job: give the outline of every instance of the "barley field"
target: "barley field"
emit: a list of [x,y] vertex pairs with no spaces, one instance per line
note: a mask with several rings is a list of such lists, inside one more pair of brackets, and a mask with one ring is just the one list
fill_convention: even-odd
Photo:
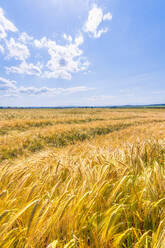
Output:
[[165,109],[99,109],[0,109],[0,248],[57,248],[90,248],[165,248]]

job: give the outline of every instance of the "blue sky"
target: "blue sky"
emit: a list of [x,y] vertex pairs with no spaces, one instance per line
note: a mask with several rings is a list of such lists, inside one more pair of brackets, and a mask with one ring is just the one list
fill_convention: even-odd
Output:
[[0,0],[0,106],[38,106],[99,105],[147,104],[160,103],[165,103],[165,17],[164,13],[165,5],[165,1],[144,0],[142,1],[136,0],[132,1],[124,0],[46,0]]

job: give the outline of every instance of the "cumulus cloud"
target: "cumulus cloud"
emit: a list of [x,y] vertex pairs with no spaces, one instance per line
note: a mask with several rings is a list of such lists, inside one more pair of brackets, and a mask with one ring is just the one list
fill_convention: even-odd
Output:
[[90,35],[95,38],[99,38],[102,34],[107,32],[108,30],[108,28],[103,28],[98,30],[99,27],[102,22],[106,20],[111,20],[112,18],[112,16],[110,12],[103,14],[103,12],[102,8],[99,8],[95,3],[92,8],[89,12],[88,17],[88,19],[85,24],[84,28],[84,32],[86,32]]
[[42,66],[38,61],[37,65],[35,65],[31,63],[28,64],[26,61],[22,61],[20,65],[19,66],[15,66],[7,67],[5,68],[7,73],[13,73],[22,74],[33,75],[40,76],[42,72]]
[[43,77],[46,78],[51,79],[49,78],[54,78],[58,79],[59,78],[67,80],[71,80],[72,78],[71,74],[67,72],[64,70],[60,70],[56,71],[46,71],[43,73]]
[[69,42],[72,42],[72,38],[71,35],[67,35],[65,34],[64,33],[63,38]]
[[0,77],[0,91],[13,90],[17,89],[16,88],[16,84],[15,86],[16,82],[14,81],[13,81]]
[[75,44],[78,46],[82,45],[84,41],[83,35],[81,34],[75,38]]
[[109,20],[112,20],[112,14],[109,12],[103,16],[103,21],[107,20],[111,21]]
[[9,31],[13,32],[17,32],[18,31],[14,24],[5,17],[4,12],[2,8],[0,8],[0,39],[3,39],[7,37],[7,32]]
[[24,32],[20,34],[18,40],[25,44],[27,44],[33,41],[34,38],[31,36],[30,36],[25,32]]
[[29,48],[28,50],[27,46],[18,42],[16,42],[14,38],[9,39],[11,40],[6,40],[6,46],[8,50],[7,58],[15,58],[17,60],[23,60],[27,59],[30,55]]
[[40,76],[44,78],[61,78],[67,80],[71,80],[72,74],[81,71],[85,71],[89,67],[89,63],[86,58],[83,57],[83,52],[80,48],[84,41],[82,34],[79,35],[73,40],[71,36],[66,36],[64,37],[68,42],[64,45],[60,45],[56,43],[56,41],[44,37],[39,40],[35,39],[33,42],[33,38],[27,37],[24,33],[20,40],[26,43],[27,40],[32,41],[34,46],[39,49],[46,48],[50,57],[50,58],[44,66],[39,63],[35,65],[31,63],[29,65],[26,61],[26,58],[28,58],[30,54],[28,49],[26,45],[16,41],[12,38],[8,41],[6,41],[7,47],[9,52],[7,58],[11,58],[12,57],[18,60],[22,60],[21,65],[17,66],[6,67],[6,73],[14,73],[32,75]]
[[[108,30],[107,26],[103,28],[99,26],[105,21],[108,21],[112,19],[112,16],[110,12],[104,14],[102,8],[99,8],[95,3],[92,8],[89,12],[88,19],[83,28],[79,31],[79,35],[73,37],[64,33],[63,37],[65,44],[57,42],[46,37],[39,39],[35,39],[31,36],[25,32],[20,33],[13,23],[6,18],[3,11],[0,7],[0,42],[3,38],[3,42],[0,46],[0,53],[5,53],[7,59],[14,59],[20,61],[20,64],[8,67],[5,67],[7,73],[13,73],[39,76],[43,78],[59,78],[71,81],[73,74],[80,72],[87,72],[90,64],[86,57],[84,57],[83,52],[82,45],[84,42],[84,32],[86,32],[91,36],[95,38],[99,38],[104,32],[105,34]],[[31,48],[36,49],[46,49],[50,58],[43,64],[39,63],[28,62],[30,55]],[[8,31],[13,32],[17,32],[17,36],[7,38]],[[34,56],[36,60],[37,57]],[[42,55],[42,51],[40,54]]]
[[43,37],[39,40],[35,39],[34,42],[35,47],[40,49],[48,46],[49,43],[49,47],[51,45],[52,46],[56,45],[56,42],[54,41],[49,40],[45,37]]
[[81,35],[77,36],[74,41],[71,37],[71,35],[69,39],[65,34],[64,38],[68,40],[70,42],[65,45],[60,45],[55,42],[55,41],[48,39],[44,37],[40,40],[35,40],[34,43],[36,47],[40,49],[43,48],[47,48],[48,50],[48,54],[50,55],[50,59],[48,61],[46,65],[47,70],[43,72],[42,76],[48,78],[60,78],[69,80],[72,78],[72,74],[80,71],[84,71],[89,65],[89,62],[82,56],[83,52],[79,47],[84,41],[83,36]]

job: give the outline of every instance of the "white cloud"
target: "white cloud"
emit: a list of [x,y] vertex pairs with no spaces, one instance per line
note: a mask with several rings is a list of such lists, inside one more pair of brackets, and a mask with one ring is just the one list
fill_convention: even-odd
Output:
[[20,43],[15,41],[14,38],[9,39],[11,40],[6,40],[6,46],[8,50],[8,53],[7,58],[15,58],[17,60],[23,60],[27,59],[30,55],[29,49],[28,49],[26,45]]
[[98,30],[99,25],[104,21],[107,20],[111,20],[112,18],[112,16],[110,12],[106,13],[104,16],[103,11],[100,7],[99,9],[95,3],[90,11],[89,11],[87,23],[86,21],[84,28],[84,32],[86,32],[91,35],[95,38],[99,38],[102,34],[107,32],[108,30],[108,28],[106,28]]
[[19,95],[15,93],[6,93],[8,94],[4,94],[3,97],[12,98],[19,97]]
[[4,48],[1,44],[0,46],[0,52],[3,53],[4,53]]
[[33,63],[28,64],[26,61],[22,61],[20,65],[18,66],[7,67],[5,68],[7,73],[13,73],[22,74],[33,75],[40,76],[42,72],[41,69],[42,71],[42,66],[38,61],[37,65],[31,64]]
[[27,44],[33,40],[33,37],[28,35],[26,32],[22,32],[24,33],[21,33],[18,39],[20,41],[25,44]]
[[[13,73],[39,76],[43,78],[59,78],[67,80],[71,80],[73,74],[80,72],[88,72],[88,68],[90,64],[88,60],[83,56],[83,49],[80,47],[84,42],[83,30],[95,38],[99,38],[104,33],[108,31],[107,27],[102,28],[99,27],[102,22],[113,19],[110,12],[104,14],[102,8],[99,8],[95,3],[92,8],[89,12],[88,19],[83,29],[74,39],[71,35],[63,34],[63,37],[66,43],[61,45],[54,40],[48,39],[46,36],[39,40],[32,37],[25,32],[20,33],[13,23],[6,18],[3,11],[0,7],[0,40],[3,39],[2,46],[0,43],[0,54],[5,52],[7,60],[13,58],[20,61],[20,65],[14,65],[9,67],[5,67],[7,73]],[[44,48],[48,51],[49,59],[43,65],[39,62],[35,64],[27,62],[27,60],[30,56],[30,48],[36,48],[40,49]],[[7,38],[8,31],[17,32],[17,36],[11,38]],[[34,54],[35,59],[37,58]],[[42,51],[40,54],[42,55]]]
[[103,16],[103,21],[108,20],[112,20],[112,14],[109,12]]
[[92,9],[89,12],[88,19],[86,23],[85,24],[85,30],[86,32],[90,32],[94,34],[94,36],[96,32],[97,34],[97,29],[101,22],[102,22],[103,16],[103,12],[101,8],[98,8],[95,4]]
[[80,35],[75,38],[75,44],[78,46],[82,45],[84,41],[84,39],[81,33]]
[[[82,34],[81,34],[75,37],[75,44],[78,46],[82,45],[84,41],[84,39]],[[71,35],[67,35],[65,34],[64,33],[63,38],[69,42],[70,43],[74,42],[73,41],[73,37],[72,39]]]
[[18,88],[17,91],[19,93],[29,95],[52,95],[67,94],[71,94],[79,92],[88,91],[92,89],[84,86],[77,86],[79,87],[65,88],[53,88],[43,87],[39,88],[33,87],[26,87],[28,88],[22,87]]
[[42,77],[51,78],[60,78],[64,79],[69,80],[72,78],[72,74],[80,71],[84,71],[89,66],[89,62],[82,56],[83,52],[79,47],[83,42],[84,40],[82,35],[80,35],[76,37],[74,43],[72,39],[67,37],[68,36],[64,35],[64,38],[68,40],[69,38],[69,43],[65,45],[59,45],[54,41],[51,40],[44,37],[40,40],[35,40],[34,43],[35,46],[40,49],[44,47],[48,49],[48,54],[49,52],[50,58],[46,65],[47,70],[43,71]]
[[[29,64],[24,60],[29,56],[29,52],[27,46],[18,42],[17,42],[11,37],[10,41],[6,41],[7,47],[9,51],[8,58],[13,57],[18,60],[18,59],[23,60],[19,66],[15,66],[7,67],[6,68],[7,73],[13,73],[33,75],[40,76],[44,78],[61,78],[67,80],[71,80],[72,74],[81,71],[85,71],[89,67],[89,63],[86,58],[82,57],[83,51],[79,47],[84,41],[82,34],[78,35],[74,41],[71,37],[64,35],[68,42],[64,45],[60,45],[56,43],[56,41],[48,39],[45,37],[39,40],[34,40],[33,43],[34,46],[39,49],[46,48],[50,57],[50,58],[44,66],[39,63],[35,65],[31,63]],[[21,40],[23,41],[23,38],[28,36],[23,35]]]
[[55,79],[61,78],[67,80],[71,80],[72,78],[71,74],[63,70],[59,70],[57,71],[46,71],[43,73],[43,77],[46,78],[50,79],[51,78],[57,78]]
[[16,89],[15,83],[17,82],[13,81],[0,77],[0,91],[3,91]]
[[20,87],[17,91],[22,94],[31,95],[40,95],[44,93],[47,93],[48,92],[48,88],[44,87],[40,88],[30,87],[24,88],[26,87]]
[[4,96],[9,97],[13,96],[12,97],[16,96],[25,95],[33,96],[40,95],[54,95],[67,94],[71,94],[79,92],[89,91],[90,90],[94,90],[91,88],[89,88],[85,86],[81,86],[66,88],[54,88],[42,87],[38,88],[34,87],[16,87],[16,82],[5,78],[0,77],[0,92],[2,91],[6,93]]
[[64,34],[63,37],[64,39],[70,42],[72,42],[72,37],[69,35]]
[[108,28],[104,28],[102,29],[101,29],[95,34],[95,38],[100,38],[103,33],[107,33],[108,32]]
[[2,8],[0,8],[0,39],[3,39],[7,37],[7,31],[16,32],[18,31],[14,24],[5,17],[4,12]]
[[79,87],[75,87],[63,89],[63,92],[67,94],[71,94],[74,93],[87,91],[94,90],[94,88],[90,88],[83,86],[77,86]]
[[[40,48],[47,47],[47,38],[45,37],[41,38],[43,39],[38,40],[34,40],[34,44],[36,47],[40,49]],[[54,45],[56,45],[56,42],[54,42]]]

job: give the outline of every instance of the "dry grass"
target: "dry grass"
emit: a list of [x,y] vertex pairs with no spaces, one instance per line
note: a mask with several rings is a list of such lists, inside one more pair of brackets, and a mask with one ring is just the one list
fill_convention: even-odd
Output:
[[[2,129],[8,127],[7,133],[0,136],[0,156],[1,160],[0,173],[0,247],[5,248],[13,247],[40,248],[45,247],[56,248],[79,248],[93,247],[100,248],[132,247],[159,248],[164,248],[165,240],[165,117],[165,110],[119,110],[97,109],[89,110],[76,109],[72,110],[25,110],[10,110],[0,111],[1,120],[0,125]],[[4,147],[12,152],[15,148],[15,156],[5,157]],[[39,148],[34,150],[29,148],[32,144]],[[49,122],[53,124],[42,125]],[[25,146],[28,139],[29,144]],[[32,125],[37,122],[37,126]],[[9,129],[13,127],[14,131]]]

